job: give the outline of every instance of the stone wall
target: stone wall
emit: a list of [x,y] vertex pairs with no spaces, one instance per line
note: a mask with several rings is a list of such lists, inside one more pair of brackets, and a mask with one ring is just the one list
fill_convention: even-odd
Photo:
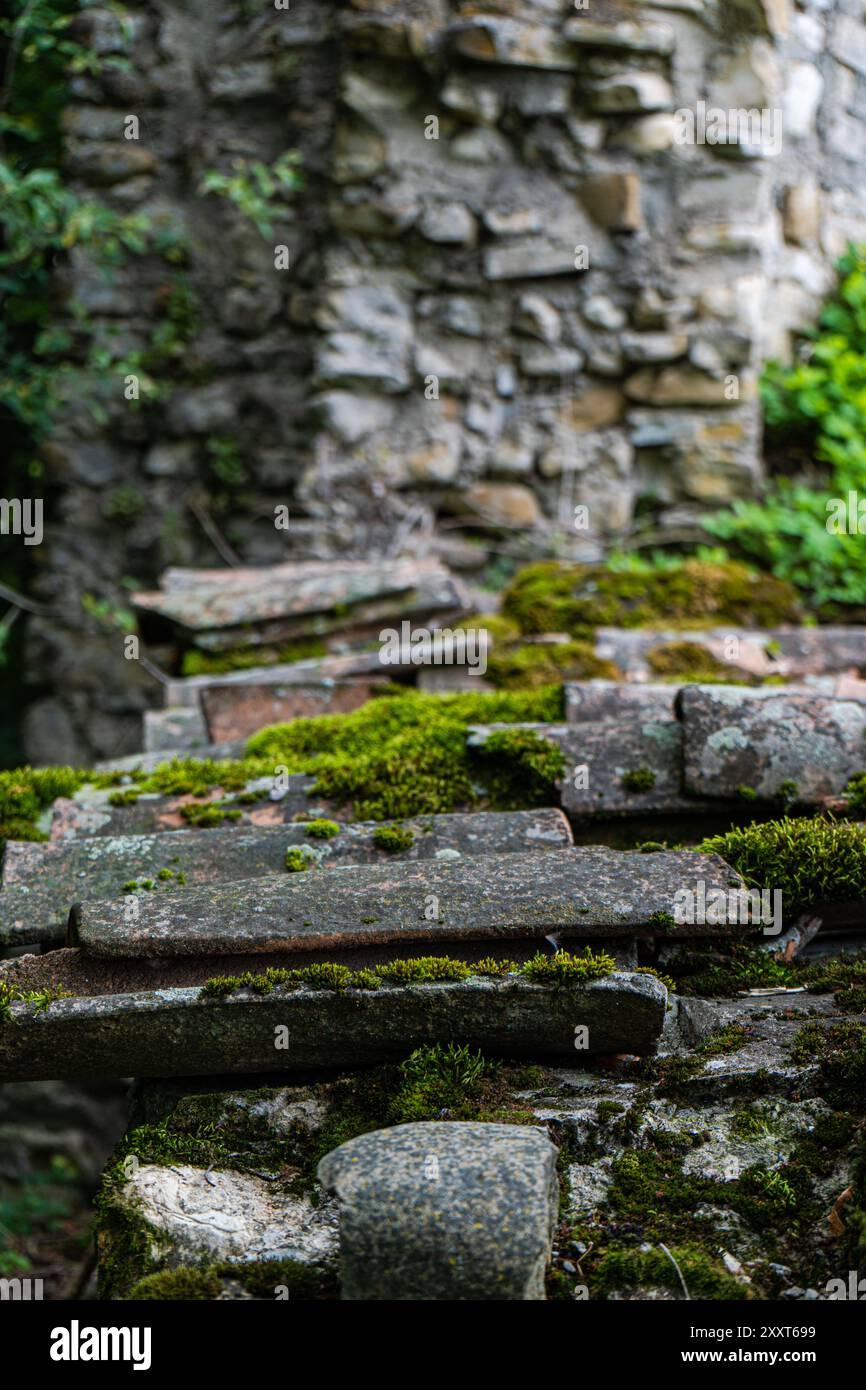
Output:
[[[96,384],[104,412],[97,421],[73,401],[47,454],[53,505],[35,588],[55,616],[30,621],[31,660],[47,682],[27,721],[27,754],[35,760],[83,760],[139,747],[141,708],[154,702],[151,677],[121,655],[122,578],[149,583],[166,564],[219,563],[214,544],[256,565],[287,557],[432,551],[479,576],[502,551],[596,557],[632,530],[636,514],[666,537],[693,535],[701,508],[754,491],[762,474],[756,376],[762,358],[790,352],[791,334],[813,322],[846,239],[866,237],[861,192],[866,164],[866,27],[863,0],[589,1],[583,9],[562,0],[292,0],[286,9],[268,1],[167,0],[130,6],[127,27],[112,10],[88,9],[79,26],[102,56],[123,55],[125,64],[77,79],[66,123],[70,174],[117,206],[145,212],[179,250],[132,260],[107,278],[72,252],[64,284],[114,350],[154,347],[162,398],[142,407],[125,399],[123,374],[108,368]],[[239,159],[271,162],[289,148],[300,153],[305,184],[265,236],[226,200],[198,192],[203,175]],[[698,105],[782,112],[781,144],[682,142],[683,116]],[[274,528],[277,505],[290,507],[289,534]],[[139,116],[139,140],[124,138],[129,114]],[[274,268],[278,246],[288,247],[288,269]]]

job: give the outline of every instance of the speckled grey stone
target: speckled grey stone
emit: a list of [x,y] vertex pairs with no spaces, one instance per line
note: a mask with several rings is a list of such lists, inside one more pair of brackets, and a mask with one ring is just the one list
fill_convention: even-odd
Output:
[[622,721],[626,719],[657,720],[670,720],[675,717],[674,707],[678,686],[670,684],[631,683],[601,680],[565,683],[566,721],[571,724],[582,724],[599,721]]
[[680,696],[684,735],[684,785],[689,792],[708,797],[733,797],[741,786],[750,786],[763,800],[776,798],[783,783],[794,782],[798,801],[813,802],[840,794],[849,778],[866,767],[866,704],[843,699],[790,693],[776,689],[749,689],[713,685],[685,687]]
[[[417,942],[445,948],[455,942],[543,938],[554,932],[563,941],[666,932],[652,920],[660,913],[673,914],[677,892],[703,881],[707,887],[741,887],[742,881],[720,857],[688,851],[629,853],[595,845],[527,854],[479,855],[457,860],[407,864],[345,866],[322,874],[299,872],[109,901],[81,903],[71,913],[69,941],[96,957],[204,956],[322,950]],[[678,935],[718,935],[740,928],[695,925],[678,927]]]
[[[62,998],[42,1008],[30,1003],[12,1004],[10,1023],[0,1027],[0,1081],[267,1073],[303,1073],[319,1069],[362,1067],[405,1057],[416,1046],[462,1042],[489,1055],[563,1060],[574,1059],[576,1028],[586,1029],[584,1055],[654,1052],[662,1030],[668,994],[662,982],[650,975],[617,972],[588,984],[538,985],[516,974],[500,978],[474,976],[459,982],[336,991],[278,987],[265,996],[246,989],[224,998],[206,996],[200,988],[159,988],[155,970],[139,992]],[[278,1051],[277,1032],[284,1032],[289,1046]],[[9,978],[18,978],[13,964]]]
[[318,1175],[324,1187],[336,1194],[340,1204],[340,1255],[342,1294],[344,1300],[518,1301],[544,1299],[544,1271],[549,1258],[558,1209],[557,1148],[536,1129],[514,1125],[440,1122],[403,1125],[362,1135],[328,1154],[319,1164]]
[[[68,841],[8,842],[3,862],[3,888],[0,892],[0,945],[63,940],[70,906],[85,895],[92,900],[117,898],[128,881],[155,880],[158,893],[182,891],[176,877],[161,883],[156,876],[165,869],[184,874],[188,887],[282,873],[288,848],[302,847],[313,869],[386,861],[387,853],[374,842],[373,835],[384,823],[361,822],[342,825],[338,834],[329,839],[310,838],[303,823],[261,828],[241,823],[234,827],[177,831],[169,835],[96,836]],[[475,854],[560,849],[572,843],[570,827],[563,813],[553,807],[534,811],[423,816],[400,822],[415,835],[413,845],[393,857],[400,862],[457,858]]]

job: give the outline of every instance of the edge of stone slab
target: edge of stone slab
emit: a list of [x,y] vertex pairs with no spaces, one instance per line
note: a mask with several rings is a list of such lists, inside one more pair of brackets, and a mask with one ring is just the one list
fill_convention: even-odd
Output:
[[573,1059],[578,1046],[584,1055],[654,1052],[661,1035],[669,994],[656,976],[616,971],[600,980],[576,984],[538,984],[513,976],[501,978],[474,976],[464,981],[405,986],[384,984],[376,990],[319,990],[305,985],[261,995],[247,989],[226,997],[207,996],[200,987],[57,1000],[45,1007],[30,1003],[13,1003],[9,1020],[0,1024],[0,1082],[54,1079],[70,1080],[288,1072],[370,1065],[400,1058],[420,1045],[460,1041],[496,1056]]

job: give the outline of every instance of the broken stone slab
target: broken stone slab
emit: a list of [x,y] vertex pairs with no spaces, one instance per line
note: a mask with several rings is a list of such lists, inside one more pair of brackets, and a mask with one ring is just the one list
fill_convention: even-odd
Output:
[[371,698],[376,690],[383,690],[388,682],[383,679],[378,682],[361,680],[279,684],[274,683],[215,684],[202,689],[201,700],[207,733],[214,743],[243,740],[267,725],[288,722],[296,718],[349,713],[359,708]]
[[[136,895],[112,902],[81,902],[70,914],[69,942],[96,957],[174,957],[362,948],[418,942],[441,948],[460,942],[523,940],[553,937],[559,941],[668,933],[678,891],[742,886],[742,882],[721,858],[685,850],[645,854],[616,851],[603,846],[583,846],[539,854],[476,855],[458,861],[340,867],[323,874],[285,874],[163,894]],[[677,926],[677,936],[725,934],[750,930],[749,926]]]
[[235,645],[258,645],[295,636],[312,635],[421,614],[457,612],[465,608],[465,596],[457,580],[434,561],[403,561],[391,562],[312,562],[233,571],[169,571],[163,578],[161,591],[136,593],[132,601],[139,610],[167,619],[194,635],[198,646],[221,651]]
[[308,1195],[294,1193],[259,1176],[216,1168],[206,1170],[181,1163],[166,1165],[128,1163],[129,1177],[117,1200],[137,1221],[146,1223],[163,1258],[168,1266],[260,1261],[292,1261],[307,1265],[327,1265],[336,1261],[338,1245],[337,1211],[332,1201],[315,1206]]
[[[188,828],[188,823],[181,814],[181,808],[192,802],[204,804],[201,798],[186,794],[168,796],[154,793],[144,793],[128,805],[111,805],[110,797],[135,788],[99,789],[84,787],[71,798],[59,798],[53,803],[49,833],[52,840],[71,840],[83,837],[151,834]],[[284,792],[275,788],[273,777],[253,779],[239,792],[224,793],[218,788],[212,789],[211,799],[230,803],[227,808],[239,813],[234,819],[236,824],[262,826],[284,824],[293,820],[296,815],[307,812],[314,817],[332,814],[327,803],[310,795],[316,779],[305,774],[291,774],[285,779],[288,785]],[[262,799],[253,805],[236,801],[239,795],[258,793]],[[134,767],[146,767],[146,759],[134,761]],[[156,765],[167,760],[164,756],[154,755],[157,760]]]
[[[311,869],[384,861],[388,852],[375,842],[376,831],[394,827],[394,822],[344,824],[332,838],[316,838],[303,823],[267,828],[249,826],[175,831],[169,835],[104,836],[44,842],[7,842],[3,865],[3,887],[0,893],[0,946],[63,940],[71,905],[85,896],[91,900],[116,898],[128,883],[150,881],[157,892],[182,892],[186,886],[253,878],[284,871],[287,851],[297,847]],[[400,861],[455,860],[467,855],[560,849],[573,843],[570,828],[562,812],[553,808],[527,812],[430,815],[399,823],[412,837],[412,843],[398,854]]]
[[634,52],[646,52],[666,56],[673,52],[675,44],[674,32],[671,25],[622,21],[617,22],[595,21],[582,14],[567,20],[563,27],[563,32],[569,43],[582,46],[609,48]]
[[684,784],[688,792],[710,798],[735,797],[746,786],[766,801],[784,797],[810,804],[841,794],[850,777],[866,768],[866,703],[770,689],[696,685],[683,688],[680,697],[684,736]]
[[143,746],[146,753],[160,752],[166,750],[189,752],[199,750],[210,742],[203,714],[197,709],[178,707],[170,707],[160,710],[146,711],[143,717]]
[[671,720],[675,718],[676,685],[631,683],[602,680],[591,680],[582,682],[569,682],[564,685],[566,721],[572,725],[604,721],[621,721],[628,717],[650,720]]
[[381,674],[383,669],[378,646],[376,650],[368,650],[305,660],[300,662],[258,666],[225,673],[216,673],[170,680],[165,687],[166,703],[172,706],[199,707],[203,693],[216,686],[221,687],[311,685]]
[[560,747],[566,762],[565,774],[558,786],[562,805],[572,818],[584,820],[642,815],[647,812],[666,814],[701,810],[701,801],[685,795],[682,789],[682,725],[675,719],[636,718],[630,720],[612,719],[589,723],[555,725],[533,724],[471,726],[468,735],[469,747],[482,748],[493,733],[506,729],[527,729]]
[[544,1300],[544,1279],[558,1218],[557,1148],[540,1130],[520,1125],[441,1121],[408,1124],[360,1135],[325,1156],[318,1166],[319,1181],[339,1199],[341,1298],[351,1301],[464,1300]]
[[417,1046],[463,1042],[492,1056],[574,1059],[576,1029],[585,1029],[586,1054],[652,1053],[663,1026],[668,991],[653,975],[616,973],[585,985],[536,985],[517,975],[500,978],[475,977],[459,982],[336,991],[278,987],[265,996],[246,989],[228,998],[206,996],[200,988],[149,989],[144,992],[58,999],[47,1006],[13,1003],[9,1022],[0,1026],[0,1081],[285,1073],[344,1067],[358,1068],[403,1057]]
[[758,677],[780,676],[794,679],[866,666],[866,626],[851,625],[808,628],[790,626],[764,630],[724,627],[705,629],[629,629],[601,627],[596,630],[595,649],[600,658],[612,661],[626,674],[639,679],[652,679],[652,668],[647,657],[656,647],[686,643],[704,647],[718,661],[729,665],[734,679],[739,671]]

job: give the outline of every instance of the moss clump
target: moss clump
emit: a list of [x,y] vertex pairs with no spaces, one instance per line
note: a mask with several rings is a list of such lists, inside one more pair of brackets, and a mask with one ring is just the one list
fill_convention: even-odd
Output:
[[642,793],[650,790],[656,785],[656,775],[653,770],[647,767],[643,767],[627,771],[622,775],[621,781],[625,790],[632,793]]
[[735,677],[739,674],[736,668],[714,657],[706,647],[696,642],[683,641],[663,644],[653,648],[647,654],[647,662],[654,675],[665,681],[704,683],[736,683]]
[[458,1112],[471,1100],[473,1089],[491,1066],[479,1052],[473,1052],[468,1046],[449,1043],[416,1049],[401,1066],[401,1084],[391,1102],[390,1115],[394,1124],[433,1119],[445,1111]]
[[852,776],[844,788],[843,795],[848,804],[849,812],[860,817],[866,817],[866,770]]
[[748,1287],[734,1278],[726,1269],[721,1259],[710,1255],[697,1244],[677,1244],[670,1250],[671,1258],[659,1247],[648,1250],[638,1250],[624,1245],[607,1248],[593,1271],[591,1291],[593,1297],[605,1297],[611,1293],[637,1288],[661,1288],[669,1290],[682,1297],[683,1289],[680,1274],[692,1299],[725,1300],[745,1300],[751,1297]]
[[398,853],[410,849],[415,841],[415,836],[412,830],[404,826],[396,825],[379,827],[373,833],[373,842],[379,848],[389,853]]
[[815,903],[857,900],[866,896],[866,829],[861,825],[820,816],[813,818],[790,818],[733,829],[725,834],[706,839],[699,847],[700,852],[716,852],[739,872],[750,887],[765,887],[782,890],[786,918]]
[[49,988],[41,990],[27,990],[5,980],[0,980],[0,1023],[12,1022],[12,1003],[23,1003],[33,1006],[36,1013],[42,1012],[57,1000],[68,997],[70,993],[59,988]]
[[307,870],[316,862],[315,857],[307,847],[291,847],[286,851],[285,862],[285,867],[288,872],[301,872]]
[[499,960],[492,957],[485,957],[472,965],[472,972],[480,976],[499,977],[509,974],[516,973],[520,970],[520,966],[514,961],[506,959]]
[[323,989],[341,991],[346,989],[353,981],[353,975],[351,970],[345,966],[332,962],[322,962],[305,967],[298,972],[302,983],[306,984],[315,989]]
[[223,1285],[214,1267],[202,1268],[183,1266],[175,1269],[165,1270],[145,1276],[134,1285],[127,1296],[131,1300],[186,1301],[212,1301],[219,1298]]
[[866,1023],[848,1020],[827,1028],[819,1023],[809,1023],[799,1030],[791,1045],[791,1054],[795,1061],[802,1063],[817,1061],[830,1085],[830,1095],[849,1108],[853,1100],[866,1098]]
[[57,797],[71,797],[93,775],[70,767],[54,767],[42,769],[24,768],[0,772],[0,853],[7,839],[37,841],[47,839],[46,835],[36,827],[38,819]]
[[562,688],[549,688],[535,691],[437,696],[419,692],[392,694],[374,700],[350,714],[301,719],[260,731],[249,742],[247,752],[260,768],[272,770],[276,762],[291,771],[316,774],[316,793],[342,804],[351,803],[358,818],[383,820],[450,811],[485,800],[484,781],[498,770],[493,766],[473,767],[466,744],[468,725],[480,723],[554,722],[562,717]]
[[561,750],[549,740],[528,729],[503,729],[492,731],[476,751],[478,762],[487,781],[491,802],[500,808],[554,804],[557,800],[556,786],[565,774],[565,758]]
[[598,626],[698,628],[722,623],[763,627],[798,621],[802,613],[794,588],[786,582],[758,572],[742,564],[712,555],[701,557],[617,563],[600,566],[568,566],[553,561],[532,565],[519,572],[503,595],[502,612],[526,635],[563,631],[579,639],[588,639]]
[[621,677],[621,671],[611,662],[599,658],[588,640],[559,643],[498,645],[488,655],[486,677],[489,683],[500,689],[529,689],[538,688],[563,680],[605,679],[615,680]]
[[277,664],[289,664],[298,661],[320,658],[328,653],[322,641],[311,640],[274,647],[262,647],[258,648],[242,647],[218,653],[207,653],[194,648],[184,654],[182,665],[182,675],[186,677],[226,673]]
[[615,970],[615,960],[605,953],[595,954],[587,947],[580,956],[559,949],[553,955],[546,955],[540,952],[526,962],[522,969],[522,974],[534,982],[556,984],[581,983],[606,977]]
[[319,839],[331,839],[338,835],[341,829],[340,824],[330,819],[318,818],[307,822],[304,828],[308,837]]
[[180,809],[180,813],[183,819],[193,828],[211,828],[219,826],[225,823],[240,820],[242,816],[242,811],[219,802],[209,802],[205,804],[197,803],[190,803],[183,805]]
[[112,792],[108,798],[108,803],[113,807],[118,808],[136,804],[139,799],[141,794],[138,789],[127,789],[127,790]]
[[375,967],[375,973],[381,978],[391,983],[404,985],[462,981],[469,978],[472,972],[471,967],[464,962],[444,957],[430,956],[384,963]]

